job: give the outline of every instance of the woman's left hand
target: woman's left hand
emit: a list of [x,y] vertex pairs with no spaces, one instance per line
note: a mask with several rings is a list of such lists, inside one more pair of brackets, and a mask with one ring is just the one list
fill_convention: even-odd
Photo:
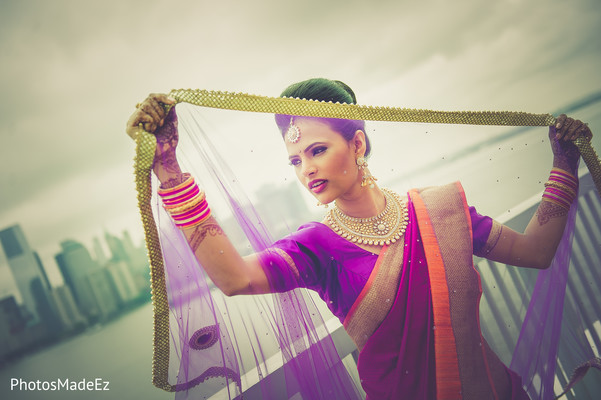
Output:
[[563,169],[575,175],[577,174],[577,167],[580,156],[580,152],[578,148],[573,142],[580,137],[592,138],[592,133],[588,125],[579,120],[567,117],[564,113],[557,118],[555,126],[550,127],[549,132],[549,136],[554,157],[553,166]]
[[589,139],[592,138],[592,133],[590,129],[587,124],[579,120],[574,119],[566,116],[565,114],[561,114],[557,119],[555,124],[556,136],[557,140],[570,141],[575,141],[578,137],[583,136]]

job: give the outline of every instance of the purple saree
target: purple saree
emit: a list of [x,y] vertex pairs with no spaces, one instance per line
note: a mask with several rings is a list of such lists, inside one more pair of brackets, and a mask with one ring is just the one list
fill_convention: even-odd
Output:
[[[439,345],[435,350],[436,329],[444,333],[444,326],[435,324],[428,262],[413,201],[409,201],[409,224],[403,240],[384,248],[378,256],[358,247],[337,235],[323,224],[313,223],[305,225],[292,235],[277,242],[262,254],[266,272],[274,289],[282,292],[300,286],[316,290],[343,324],[361,351],[358,365],[359,375],[368,399],[390,399],[407,398],[416,399],[463,398],[474,398],[525,399],[529,398],[521,388],[521,379],[502,364],[490,349],[480,334],[476,303],[471,316],[456,314],[459,326],[472,325],[478,334],[479,357],[464,357],[461,372],[464,379],[456,383],[456,395],[447,396],[449,390],[436,383],[448,368],[436,368],[442,359],[436,356],[436,351],[459,352],[453,347]],[[473,248],[480,253],[485,252],[488,244],[497,240],[499,231],[493,228],[492,219],[477,214],[473,207],[464,213],[463,201],[453,211],[465,225],[460,228],[467,244],[465,257],[470,261],[462,268],[473,272],[471,285],[465,287],[468,297],[479,297],[481,292],[478,277],[471,263]],[[472,363],[475,370],[479,370],[476,360],[489,364],[482,370],[494,374],[496,379],[488,385],[478,385],[468,381],[474,372],[466,370],[465,363]],[[446,201],[449,190],[444,190]],[[283,273],[291,270],[294,274]],[[472,243],[472,231],[475,235]]]

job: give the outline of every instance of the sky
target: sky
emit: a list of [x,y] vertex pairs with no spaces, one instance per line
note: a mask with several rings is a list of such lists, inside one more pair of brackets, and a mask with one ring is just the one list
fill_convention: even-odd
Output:
[[[175,88],[198,88],[277,96],[288,84],[316,76],[342,80],[353,88],[361,104],[449,110],[513,110],[548,113],[601,90],[601,14],[597,0],[502,0],[491,2],[474,0],[378,1],[328,0],[282,1],[60,1],[0,0],[0,83],[3,95],[0,100],[0,229],[20,223],[31,246],[39,252],[53,284],[61,284],[54,259],[62,240],[73,238],[90,246],[93,236],[130,230],[134,237],[141,238],[132,175],[133,144],[123,129],[137,102],[152,92],[166,92]],[[260,178],[249,173],[246,156],[256,148],[282,148],[280,142],[243,135],[214,138],[232,149],[240,168],[255,182],[277,182],[294,177],[289,168],[265,168]],[[10,273],[0,254],[0,297],[12,290]],[[243,133],[251,122],[231,123],[232,129]]]

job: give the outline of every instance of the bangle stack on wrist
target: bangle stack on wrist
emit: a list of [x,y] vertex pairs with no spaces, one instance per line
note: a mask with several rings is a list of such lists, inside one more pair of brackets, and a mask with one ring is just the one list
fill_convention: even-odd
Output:
[[211,211],[206,200],[204,192],[200,190],[191,175],[186,173],[184,176],[185,180],[180,184],[172,188],[166,189],[159,189],[158,193],[162,200],[165,208],[168,211],[178,228],[183,229],[197,226],[206,221],[211,215]]
[[578,179],[567,171],[557,168],[552,168],[549,179],[545,184],[545,189],[543,195],[543,199],[569,210],[570,206],[577,196],[578,186]]

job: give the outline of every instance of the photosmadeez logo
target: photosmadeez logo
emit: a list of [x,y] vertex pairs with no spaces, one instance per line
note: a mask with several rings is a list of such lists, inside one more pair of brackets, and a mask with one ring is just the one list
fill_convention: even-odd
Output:
[[59,379],[48,381],[34,380],[36,381],[27,381],[20,378],[11,378],[11,383],[10,385],[11,391],[59,391],[63,390],[68,391],[106,391],[110,390],[109,386],[110,382],[100,378],[90,379],[72,380],[68,378],[64,379]]

